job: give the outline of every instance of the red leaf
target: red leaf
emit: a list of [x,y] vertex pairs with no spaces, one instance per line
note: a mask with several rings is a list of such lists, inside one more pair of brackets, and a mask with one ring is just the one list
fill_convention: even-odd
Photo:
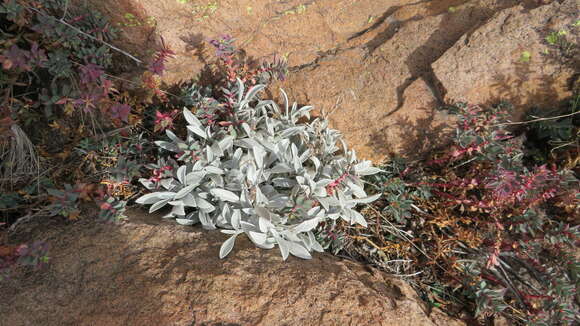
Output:
[[128,116],[131,110],[130,106],[126,104],[115,103],[111,108],[110,111],[111,117],[115,119],[119,119],[125,122],[128,122]]

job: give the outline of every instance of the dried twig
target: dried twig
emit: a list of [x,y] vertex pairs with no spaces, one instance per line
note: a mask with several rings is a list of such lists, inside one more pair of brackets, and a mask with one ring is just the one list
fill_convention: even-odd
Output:
[[30,213],[20,218],[13,223],[8,229],[8,233],[14,233],[20,225],[26,223],[39,216],[49,216],[48,211],[49,213],[48,207],[44,207],[33,213]]
[[531,120],[518,122],[510,122],[502,123],[494,125],[493,126],[517,125],[527,124],[536,122],[552,120],[573,116],[579,114],[580,114],[580,111],[579,111],[568,114],[551,117],[539,118]]

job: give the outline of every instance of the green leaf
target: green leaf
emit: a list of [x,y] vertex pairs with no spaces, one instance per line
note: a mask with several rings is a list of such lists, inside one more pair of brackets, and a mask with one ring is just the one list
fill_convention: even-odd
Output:
[[520,62],[529,62],[531,58],[531,53],[528,51],[523,51],[520,58]]

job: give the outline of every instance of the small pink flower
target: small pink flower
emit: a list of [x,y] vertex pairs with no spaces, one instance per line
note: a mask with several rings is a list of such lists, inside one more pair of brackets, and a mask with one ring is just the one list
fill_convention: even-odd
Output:
[[174,118],[177,113],[177,109],[172,112],[168,113],[163,113],[159,111],[156,111],[156,115],[155,126],[154,130],[157,131],[162,131],[166,129],[172,129],[173,127],[173,122]]

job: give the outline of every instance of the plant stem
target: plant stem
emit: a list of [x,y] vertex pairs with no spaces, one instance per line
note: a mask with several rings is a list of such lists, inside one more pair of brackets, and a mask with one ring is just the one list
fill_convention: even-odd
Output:
[[576,115],[580,114],[580,110],[572,113],[558,116],[542,118],[538,118],[533,120],[518,122],[512,122],[502,123],[494,125],[492,126],[497,126],[514,125],[518,125],[532,123],[542,121],[558,119]]
[[49,17],[58,22],[59,22],[94,41],[99,42],[120,53],[123,54],[138,63],[140,64],[144,63],[140,60],[127,52],[116,47],[108,43],[98,39],[91,35],[86,33],[74,26],[68,23],[62,19],[57,19],[54,17],[50,16],[35,8],[29,7],[25,7],[45,17]]

